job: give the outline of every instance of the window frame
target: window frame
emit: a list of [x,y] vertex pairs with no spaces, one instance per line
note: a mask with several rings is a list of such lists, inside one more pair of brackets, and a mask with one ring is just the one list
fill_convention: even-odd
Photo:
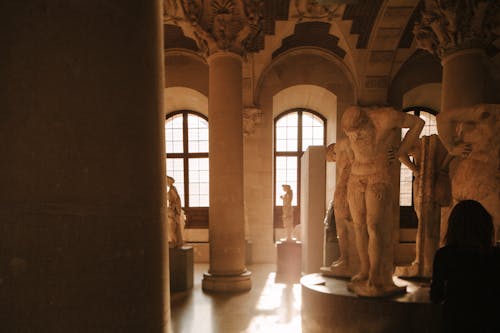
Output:
[[184,204],[183,208],[186,215],[186,220],[185,229],[208,229],[209,223],[209,215],[208,211],[209,207],[189,207],[189,159],[196,158],[209,158],[209,152],[205,153],[195,152],[197,153],[190,153],[188,148],[189,144],[189,138],[188,134],[189,130],[188,125],[188,116],[191,114],[199,117],[208,122],[208,117],[199,112],[191,110],[179,110],[170,112],[165,115],[165,124],[168,119],[177,115],[182,114],[183,147],[183,153],[172,153],[166,152],[166,159],[171,158],[183,158],[184,184]]
[[[322,114],[313,110],[305,108],[292,108],[281,113],[274,118],[273,133],[273,228],[284,228],[282,220],[282,206],[277,206],[276,193],[277,186],[276,182],[277,174],[276,169],[277,165],[276,161],[277,157],[284,156],[297,157],[297,188],[296,193],[293,194],[297,201],[297,205],[293,206],[294,218],[294,225],[300,224],[300,197],[301,175],[301,158],[304,152],[303,150],[302,116],[304,112],[309,113],[321,119],[323,123],[323,146],[326,146],[327,120]],[[297,121],[297,150],[295,151],[277,152],[277,122],[282,118],[290,114],[295,112],[298,114]]]

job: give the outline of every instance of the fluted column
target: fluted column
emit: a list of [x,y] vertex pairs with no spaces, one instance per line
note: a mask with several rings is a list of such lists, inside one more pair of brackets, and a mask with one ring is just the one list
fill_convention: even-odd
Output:
[[168,254],[162,251],[164,232],[165,178],[164,118],[162,110],[162,47],[160,1],[124,0],[90,1],[0,1],[1,40],[0,67],[0,317],[1,332],[165,332],[168,322]]
[[243,139],[242,120],[243,104],[242,81],[242,60],[240,56],[231,52],[216,52],[208,58],[209,68],[209,111],[210,155],[210,202],[209,217],[210,263],[209,272],[204,275],[202,287],[207,290],[230,291],[247,290],[251,288],[250,274],[245,267],[244,191],[243,184]]

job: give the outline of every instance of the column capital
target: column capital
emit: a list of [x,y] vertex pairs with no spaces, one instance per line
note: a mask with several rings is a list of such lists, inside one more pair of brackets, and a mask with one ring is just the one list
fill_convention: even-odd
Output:
[[256,49],[255,45],[258,39],[262,37],[263,29],[264,1],[260,0],[164,0],[164,22],[181,26],[184,30],[188,30],[188,34],[192,35],[196,41],[201,53],[207,57],[219,52],[230,52],[242,56]]
[[425,0],[425,7],[421,14],[421,19],[415,24],[413,32],[419,48],[426,50],[442,58],[456,51],[465,49],[476,48],[485,48],[493,41],[500,36],[500,5],[497,1],[481,0]]

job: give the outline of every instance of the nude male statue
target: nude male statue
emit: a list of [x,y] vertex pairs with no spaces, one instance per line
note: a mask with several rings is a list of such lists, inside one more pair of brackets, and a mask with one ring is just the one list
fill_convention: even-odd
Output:
[[[393,251],[392,232],[393,228],[392,209],[394,196],[390,174],[390,165],[395,156],[405,163],[409,161],[408,150],[418,138],[425,122],[418,117],[389,108],[367,108],[354,106],[347,108],[342,117],[341,125],[348,138],[353,155],[351,170],[347,187],[347,198],[354,225],[356,244],[360,262],[360,268],[358,273],[352,277],[350,287],[356,294],[363,296],[372,296],[377,297],[390,295],[404,291],[394,285],[392,280],[393,268]],[[409,128],[399,147],[394,150],[395,139],[399,134],[400,128]]]
[[324,275],[350,277],[357,271],[359,265],[355,248],[354,232],[353,228],[351,215],[347,199],[347,186],[350,174],[353,154],[349,146],[349,140],[346,138],[341,138],[336,143],[332,144],[327,147],[326,160],[330,162],[336,162],[338,176],[335,188],[333,203],[333,207],[340,256],[328,267],[322,267],[321,269]]

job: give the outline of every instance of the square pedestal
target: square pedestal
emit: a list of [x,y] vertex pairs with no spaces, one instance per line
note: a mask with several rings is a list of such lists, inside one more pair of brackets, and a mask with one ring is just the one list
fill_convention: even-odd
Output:
[[302,249],[302,245],[300,241],[292,240],[288,241],[284,240],[276,242],[277,250],[277,270],[276,275],[275,282],[280,283],[298,283],[301,277],[301,265]]
[[170,281],[170,291],[185,291],[193,287],[193,248],[190,246],[183,246],[179,248],[169,248],[169,259]]

